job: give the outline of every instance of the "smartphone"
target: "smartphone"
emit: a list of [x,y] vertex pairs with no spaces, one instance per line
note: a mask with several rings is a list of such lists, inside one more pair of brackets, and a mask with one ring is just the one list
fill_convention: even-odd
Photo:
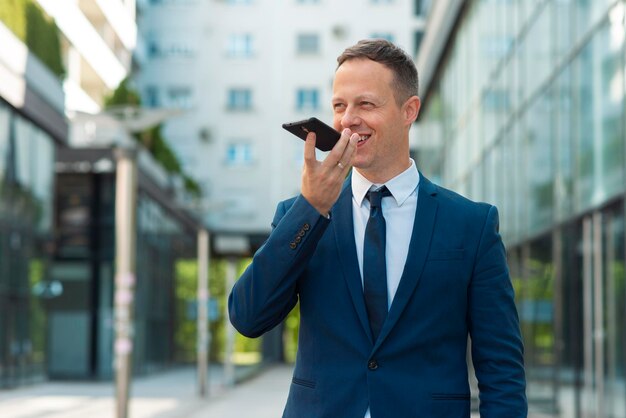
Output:
[[282,127],[305,141],[308,132],[315,132],[316,136],[316,147],[322,151],[330,151],[340,138],[341,134],[334,129],[318,119],[314,117],[305,120],[283,124]]

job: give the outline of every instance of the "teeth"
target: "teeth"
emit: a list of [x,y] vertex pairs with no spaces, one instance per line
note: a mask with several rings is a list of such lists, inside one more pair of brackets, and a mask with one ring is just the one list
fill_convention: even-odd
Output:
[[366,140],[371,136],[367,135],[363,135],[365,136],[361,136],[358,142],[361,142]]

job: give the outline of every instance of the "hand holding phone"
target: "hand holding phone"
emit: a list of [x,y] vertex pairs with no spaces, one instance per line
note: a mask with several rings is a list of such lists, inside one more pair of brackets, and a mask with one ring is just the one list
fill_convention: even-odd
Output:
[[322,151],[330,151],[340,138],[341,134],[334,129],[318,119],[314,117],[308,119],[289,123],[284,123],[282,127],[305,141],[309,132],[314,132],[316,135],[316,147]]

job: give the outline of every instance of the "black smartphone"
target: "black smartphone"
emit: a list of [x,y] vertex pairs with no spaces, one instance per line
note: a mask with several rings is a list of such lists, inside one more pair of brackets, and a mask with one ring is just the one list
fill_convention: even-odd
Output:
[[340,138],[341,134],[334,129],[318,119],[314,117],[305,120],[283,124],[282,127],[305,141],[308,132],[315,132],[316,136],[316,147],[322,151],[330,151]]

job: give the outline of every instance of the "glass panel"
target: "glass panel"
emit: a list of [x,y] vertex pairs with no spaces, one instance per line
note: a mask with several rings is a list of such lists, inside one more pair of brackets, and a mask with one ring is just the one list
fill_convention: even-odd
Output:
[[623,39],[615,40],[611,23],[607,23],[598,31],[576,59],[575,64],[578,76],[578,105],[575,110],[576,128],[580,135],[577,151],[577,187],[578,209],[583,210],[591,206],[600,204],[624,189],[624,130],[622,121],[623,117],[624,90],[623,77]]
[[553,174],[552,123],[552,92],[549,90],[543,94],[531,105],[526,116],[526,130],[525,139],[528,156],[529,169],[525,178],[528,183],[529,193],[527,201],[529,220],[529,225],[532,231],[538,231],[549,226],[553,218]]
[[297,111],[311,111],[319,109],[319,94],[318,90],[313,88],[313,89],[297,89],[296,106]]
[[314,34],[308,33],[306,34],[298,34],[297,39],[297,52],[301,54],[315,54],[319,52],[319,34]]
[[575,43],[576,35],[574,29],[573,19],[575,7],[572,1],[568,0],[550,1],[551,17],[554,29],[554,46],[555,58],[557,61],[564,58],[568,54]]
[[516,175],[515,168],[517,165],[517,159],[515,153],[514,143],[510,129],[504,135],[502,142],[502,166],[500,174],[502,185],[500,209],[501,219],[501,228],[503,239],[507,242],[512,242],[516,239],[515,230],[515,215],[516,193],[515,187],[516,181]]
[[513,226],[516,239],[518,241],[528,234],[528,213],[527,209],[528,183],[527,179],[528,171],[527,165],[528,153],[525,147],[520,120],[516,120],[511,129],[511,141],[513,141],[513,151],[517,158],[514,167],[514,178],[515,204],[514,211],[515,221]]
[[524,81],[523,97],[528,98],[532,95],[536,94],[538,90],[547,79],[552,69],[553,62],[552,55],[552,38],[551,16],[547,7],[542,7],[539,14],[533,22],[526,36],[522,41],[524,70],[523,77]]
[[250,110],[252,107],[252,93],[251,89],[247,88],[231,88],[228,92],[228,99],[227,106],[229,110]]
[[54,144],[52,138],[40,131],[34,133],[34,147],[37,153],[31,157],[34,172],[33,183],[33,191],[38,201],[40,210],[37,213],[37,224],[39,232],[45,233],[51,231],[54,194],[54,167],[55,153]]
[[[613,0],[574,0],[574,20],[576,25],[576,29],[573,40],[575,42],[579,41],[583,35],[587,33],[597,22],[605,16],[609,5],[620,2]],[[623,4],[618,6],[623,8]]]
[[558,345],[560,354],[559,389],[559,407],[560,417],[580,417],[583,374],[583,293],[582,278],[583,262],[582,251],[583,247],[582,236],[582,224],[578,221],[563,228],[561,235],[561,251],[560,255],[561,275],[560,299],[562,303],[560,310],[563,325],[560,332],[561,338]]
[[10,119],[10,115],[9,111],[5,106],[0,103],[0,186],[4,180],[9,140],[8,137],[9,133]]
[[623,323],[626,316],[626,298],[625,241],[625,224],[623,207],[621,204],[602,215],[604,219],[603,232],[603,266],[602,270],[604,274],[603,284],[604,292],[604,324],[606,328],[601,332],[605,339],[605,350],[604,354],[605,366],[604,398],[600,403],[606,417],[617,418],[626,418],[626,328]]
[[521,323],[525,344],[525,355],[528,385],[527,393],[531,410],[552,413],[556,408],[556,385],[557,361],[554,313],[555,271],[552,254],[552,238],[549,234],[531,243],[529,247],[529,255],[525,262],[526,278],[523,289],[523,300],[520,311]]
[[[542,0],[523,0],[522,3],[522,7],[520,7],[521,15],[521,24],[523,25],[528,24],[530,20],[534,18],[536,14],[543,8],[548,1]],[[585,1],[591,1],[587,0]]]
[[572,131],[572,108],[573,104],[572,95],[571,72],[568,66],[556,80],[554,90],[554,106],[555,116],[553,119],[555,126],[555,135],[557,152],[556,159],[557,165],[554,184],[555,189],[555,215],[556,219],[564,219],[573,212],[574,195],[573,178],[573,150],[575,149],[574,134]]
[[17,180],[20,185],[25,188],[30,189],[32,185],[33,177],[33,166],[31,158],[37,153],[33,143],[33,125],[20,117],[16,116],[15,123],[15,129],[16,161],[16,168]]
[[[53,180],[54,145],[52,139],[28,120],[12,114],[10,109],[0,104],[0,221],[0,304],[2,308],[0,324],[0,386],[8,387],[28,383],[44,374],[46,346],[46,319],[41,298],[46,286],[44,282],[47,277],[48,253],[54,189]],[[11,171],[10,179],[4,174],[8,167]],[[9,134],[13,135],[10,142]]]
[[484,169],[484,178],[478,178],[478,182],[482,180],[484,186],[483,193],[483,198],[481,199],[492,204],[497,204],[496,199],[496,179],[497,175],[496,168],[496,161],[497,157],[494,149],[492,149],[486,156],[483,163]]
[[227,52],[230,57],[239,58],[250,58],[253,54],[253,38],[252,34],[232,34],[229,38],[229,40],[227,48]]

